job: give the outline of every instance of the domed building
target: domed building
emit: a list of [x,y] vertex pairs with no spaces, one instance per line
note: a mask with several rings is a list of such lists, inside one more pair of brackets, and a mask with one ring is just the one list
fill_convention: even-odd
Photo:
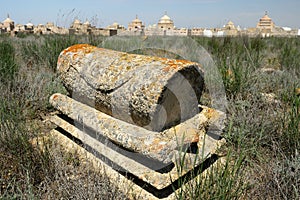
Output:
[[33,31],[34,27],[34,24],[33,24],[29,22],[30,23],[28,23],[24,25],[25,29],[25,30],[29,31]]
[[82,23],[79,19],[75,19],[71,26],[70,25],[69,32],[71,34],[80,34],[78,35],[85,34],[90,34],[92,30],[91,31],[92,27],[89,21],[87,21],[84,23]]
[[143,32],[145,27],[145,26],[141,20],[137,18],[139,17],[136,15],[136,17],[132,22],[128,24],[128,30],[131,31],[139,31]]
[[25,26],[21,24],[16,24],[14,28],[14,32],[16,33],[25,31]]
[[118,24],[120,23],[114,22],[113,24],[109,25],[105,28],[110,29],[116,30],[117,29],[118,29],[120,25]]
[[226,36],[236,36],[238,33],[238,29],[237,29],[232,21],[227,21],[229,22],[225,25],[224,26],[223,30]]
[[46,27],[51,29],[55,27],[54,23],[52,22],[47,22],[46,25]]
[[258,23],[257,22],[257,27],[258,29],[262,29],[266,30],[271,31],[274,29],[275,25],[271,18],[268,15],[267,11],[266,11],[264,16],[261,18],[260,19]]
[[83,22],[83,26],[86,28],[91,28],[91,23],[87,20],[84,24]]
[[228,30],[232,30],[236,29],[234,23],[231,21],[230,21],[225,25],[225,29]]
[[71,28],[76,29],[80,29],[82,26],[82,24],[80,20],[79,19],[75,19],[71,26]]
[[162,16],[159,21],[157,25],[158,28],[164,30],[171,30],[175,28],[174,25],[173,21],[171,19],[167,14],[166,12],[165,15]]
[[15,26],[15,24],[13,20],[9,18],[9,14],[8,16],[2,23],[2,30],[3,28],[5,32],[9,32],[13,31],[13,30]]
[[106,29],[113,31],[116,31],[116,34],[120,34],[120,33],[125,31],[126,30],[124,26],[119,24],[120,23],[115,22],[114,23],[106,27]]

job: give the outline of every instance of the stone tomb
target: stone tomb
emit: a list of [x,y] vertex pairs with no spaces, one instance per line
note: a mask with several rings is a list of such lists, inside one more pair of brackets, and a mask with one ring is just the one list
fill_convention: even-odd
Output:
[[58,61],[58,69],[60,78],[69,92],[70,96],[57,93],[51,96],[50,103],[61,113],[51,117],[51,121],[57,125],[55,132],[59,132],[82,143],[84,148],[91,153],[98,160],[115,172],[119,173],[123,179],[127,178],[148,194],[154,198],[168,198],[179,187],[175,184],[178,179],[189,176],[199,169],[204,170],[220,158],[215,152],[220,144],[224,142],[220,135],[225,118],[225,113],[214,109],[199,105],[199,101],[204,86],[203,69],[198,63],[182,60],[176,60],[151,56],[124,53],[95,47],[90,45],[80,44],[68,48],[61,52]]

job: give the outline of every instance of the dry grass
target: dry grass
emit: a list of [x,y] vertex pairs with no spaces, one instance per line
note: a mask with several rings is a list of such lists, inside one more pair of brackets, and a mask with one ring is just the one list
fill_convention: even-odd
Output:
[[[14,77],[10,77],[6,74],[12,73],[8,70],[2,71],[1,77],[5,80],[0,82],[0,88],[3,93],[0,98],[0,115],[1,119],[0,132],[0,153],[1,157],[0,164],[0,199],[96,199],[127,199],[119,190],[104,174],[93,168],[87,163],[79,159],[79,155],[75,152],[69,152],[65,150],[55,138],[51,138],[46,141],[42,140],[43,136],[47,135],[54,126],[41,121],[53,110],[48,102],[49,96],[55,92],[67,93],[56,77],[54,66],[49,66],[51,59],[57,59],[58,55],[54,55],[50,58],[45,57],[37,59],[44,51],[40,48],[52,48],[48,46],[44,46],[43,38],[39,38],[35,41],[31,38],[20,39],[4,37],[0,39],[0,47],[7,44],[13,51],[9,54],[4,55],[0,51],[0,55],[7,56],[10,63],[6,62],[4,66],[9,69],[10,66],[18,66],[18,70],[14,71]],[[61,48],[65,48],[71,43],[64,43],[63,38],[58,37],[56,41],[54,36],[49,43],[62,45]],[[44,144],[41,148],[37,148],[36,142],[36,138],[40,138],[39,144]],[[74,43],[80,42],[75,39],[72,39]],[[24,48],[28,44],[28,49]],[[55,52],[60,53],[60,49]]]
[[[228,143],[224,147],[228,153],[226,160],[226,167],[214,168],[204,181],[193,183],[180,192],[177,199],[300,199],[300,162],[299,158],[300,136],[299,128],[300,120],[300,98],[295,93],[295,88],[300,88],[300,43],[299,38],[193,38],[211,53],[222,75],[228,99],[228,122],[223,134]],[[0,88],[2,92],[0,99],[0,157],[0,199],[92,199],[96,198],[105,199],[125,199],[127,194],[122,194],[117,186],[110,181],[105,175],[90,167],[87,162],[82,162],[78,153],[65,151],[55,140],[50,138],[41,149],[35,147],[32,142],[33,138],[41,138],[54,127],[50,124],[41,123],[43,117],[54,111],[48,102],[49,96],[55,92],[67,93],[56,76],[55,67],[58,54],[62,49],[76,43],[87,42],[99,47],[102,38],[93,37],[57,36],[14,38],[0,36]],[[209,103],[208,99],[201,99],[205,102]]]

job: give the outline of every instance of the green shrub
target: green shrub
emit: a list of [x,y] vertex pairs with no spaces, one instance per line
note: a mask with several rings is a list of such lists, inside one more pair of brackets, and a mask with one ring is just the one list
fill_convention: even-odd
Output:
[[0,183],[1,187],[0,192],[0,198],[15,199],[21,199],[25,197],[32,198],[36,187],[48,174],[49,166],[50,166],[48,152],[37,149],[30,143],[30,139],[36,134],[34,129],[26,124],[26,117],[23,112],[23,106],[22,98],[16,98],[12,93],[19,92],[10,86],[0,84],[0,89],[7,94],[0,96],[0,153],[2,161],[0,164]]
[[280,46],[278,47],[280,50],[279,61],[283,68],[283,69],[295,72],[296,73],[299,75],[300,61],[300,42],[298,38],[287,38],[285,41],[281,40],[281,43],[278,42]]
[[282,149],[287,157],[294,156],[296,151],[300,150],[300,97],[293,93],[291,93],[287,96],[289,96],[289,102],[286,112],[285,110],[285,115],[282,121],[283,123],[283,127],[281,139],[281,145]]
[[0,81],[6,83],[11,80],[14,79],[16,73],[18,69],[16,64],[15,61],[15,50],[11,42],[6,39],[7,40],[0,41]]
[[76,36],[68,35],[70,36],[54,35],[49,35],[47,36],[43,36],[39,39],[35,40],[24,41],[22,44],[23,53],[23,57],[27,60],[33,62],[46,65],[47,66],[54,71],[56,71],[57,59],[62,50],[72,45],[79,43],[78,39]]
[[[247,180],[243,180],[243,172],[244,156],[242,151],[236,158],[235,154],[228,150],[226,157],[221,158],[215,163],[203,172],[203,166],[200,165],[199,171],[197,171],[191,174],[191,177],[197,177],[191,181],[189,181],[190,176],[184,179],[179,179],[178,183],[181,187],[176,195],[176,199],[226,199],[240,199],[243,193],[248,186]],[[224,161],[219,161],[221,159]]]

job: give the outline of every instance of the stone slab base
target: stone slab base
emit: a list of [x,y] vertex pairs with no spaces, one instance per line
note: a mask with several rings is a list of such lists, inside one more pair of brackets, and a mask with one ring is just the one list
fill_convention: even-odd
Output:
[[[52,130],[51,134],[60,141],[68,148],[75,149],[87,157],[96,168],[100,166],[111,180],[118,185],[123,192],[133,199],[175,199],[176,193],[179,189],[177,182],[181,178],[188,179],[186,178],[195,179],[200,177],[191,175],[199,171],[203,173],[211,166],[223,161],[222,158],[215,153],[216,148],[225,140],[216,140],[207,135],[206,136],[203,143],[203,149],[207,146],[211,149],[211,153],[202,158],[202,162],[198,162],[199,155],[195,154],[191,146],[188,151],[184,152],[178,151],[179,160],[184,160],[185,164],[177,163],[164,163],[148,158],[141,154],[129,151],[121,147],[104,137],[98,134],[94,131],[77,122],[62,115],[53,115],[50,120],[58,126],[57,128]],[[192,160],[197,160],[196,164],[193,164]]]

